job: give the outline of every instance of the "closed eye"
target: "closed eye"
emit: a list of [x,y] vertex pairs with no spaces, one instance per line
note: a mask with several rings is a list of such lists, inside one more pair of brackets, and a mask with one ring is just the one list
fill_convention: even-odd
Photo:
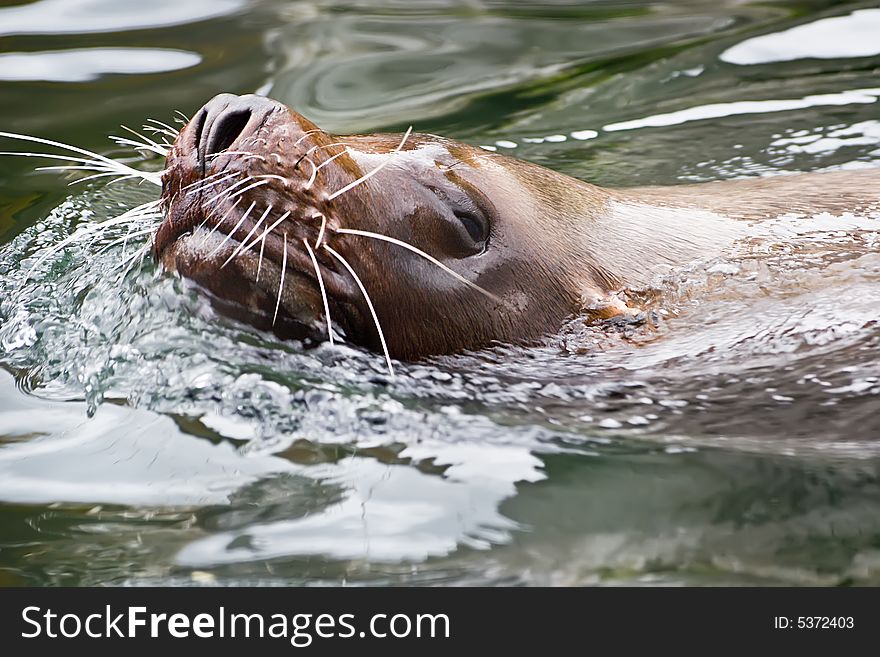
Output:
[[474,242],[481,243],[488,239],[488,224],[483,218],[475,213],[461,210],[455,210],[454,215],[463,225]]

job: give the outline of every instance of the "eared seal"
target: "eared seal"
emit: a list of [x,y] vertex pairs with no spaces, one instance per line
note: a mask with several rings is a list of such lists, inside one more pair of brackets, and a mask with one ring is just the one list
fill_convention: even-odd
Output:
[[880,204],[880,169],[667,187],[618,190],[604,189],[523,161],[429,134],[334,136],[280,103],[262,97],[221,94],[204,106],[175,139],[162,180],[165,219],[154,236],[153,249],[164,266],[204,286],[226,311],[285,336],[332,341],[336,336],[403,360],[480,348],[496,342],[524,342],[558,329],[565,318],[586,308],[605,316],[629,311],[614,293],[696,259],[718,255],[749,230],[749,220],[800,211],[837,211]]

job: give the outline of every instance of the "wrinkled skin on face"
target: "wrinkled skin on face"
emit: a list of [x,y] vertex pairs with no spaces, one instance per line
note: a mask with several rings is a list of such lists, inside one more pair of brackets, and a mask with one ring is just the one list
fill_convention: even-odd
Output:
[[[364,291],[368,295],[392,356],[405,360],[481,348],[496,342],[526,342],[556,328],[583,300],[585,287],[602,287],[603,273],[598,270],[585,284],[583,260],[566,243],[564,219],[549,216],[545,194],[565,176],[430,134],[332,136],[280,103],[259,97],[222,94],[211,101],[182,129],[168,157],[162,192],[166,216],[154,239],[154,250],[165,267],[195,281],[209,293],[223,311],[282,336],[317,340],[328,339],[327,310],[333,331],[347,341],[381,352],[381,338]],[[399,243],[345,230],[373,233]],[[412,245],[437,263],[401,245]],[[553,221],[557,228],[547,231],[544,222]],[[556,214],[578,214],[578,207]],[[597,190],[593,204],[603,203]]]

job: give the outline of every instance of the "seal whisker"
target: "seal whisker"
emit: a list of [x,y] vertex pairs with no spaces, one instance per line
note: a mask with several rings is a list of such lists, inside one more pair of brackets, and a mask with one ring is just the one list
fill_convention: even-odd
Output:
[[116,170],[108,171],[107,166],[83,164],[81,165],[51,165],[35,167],[34,171],[97,171],[120,175],[127,175],[123,172],[117,171]]
[[[213,187],[218,184],[225,182],[242,174],[237,173],[231,174],[222,178],[200,186],[195,187],[187,192],[187,196],[200,194]],[[217,196],[221,196],[230,189],[228,189],[219,191],[212,199],[216,198]]]
[[285,212],[276,222],[262,233],[261,237],[254,241],[248,246],[244,248],[242,252],[249,250],[257,241],[261,241],[261,246],[259,256],[257,272],[255,282],[259,281],[263,259],[266,241],[266,239],[271,232],[273,230],[284,220],[289,216],[290,212]]
[[161,179],[161,173],[151,174],[140,173],[136,174],[113,171],[108,171],[103,167],[81,166],[54,166],[36,167],[34,171],[98,171],[100,173],[76,179],[67,184],[72,185],[82,183],[97,178],[113,176],[117,178],[109,182],[112,183],[127,179],[138,179],[141,183],[145,180],[153,182]]
[[286,272],[287,262],[287,233],[284,233],[283,257],[281,274],[280,276],[278,293],[272,324],[273,327],[276,322],[281,300]]
[[127,147],[131,147],[138,151],[145,151],[154,153],[160,156],[167,156],[167,149],[160,147],[155,147],[137,142],[137,141],[126,138],[110,136],[111,140],[119,146]]
[[[156,211],[150,211],[137,214],[118,224],[108,226],[106,221],[97,225],[97,229],[88,231],[88,235],[93,235],[86,248],[92,248],[97,241],[102,238],[108,230],[117,226],[123,226],[128,225],[128,234],[132,234],[134,227],[139,227],[149,233],[153,231],[155,227],[155,220],[163,217],[163,213]],[[145,220],[147,228],[143,228]]]
[[248,208],[243,214],[232,230],[227,233],[219,245],[213,249],[207,257],[209,259],[225,245],[239,229],[244,223],[255,206],[257,202],[252,202]]
[[[100,254],[106,252],[114,246],[121,243],[125,245],[130,238],[151,234],[153,232],[153,228],[152,228],[127,233],[124,237],[119,238],[103,246],[97,253]],[[123,247],[123,258],[125,249]]]
[[263,250],[265,246],[265,241],[268,235],[283,221],[290,215],[290,212],[285,212],[281,217],[268,228],[264,230],[262,234],[247,245],[242,247],[241,254],[249,250],[258,242],[262,242],[260,257],[256,280],[259,281],[260,269],[262,262]]
[[155,200],[137,206],[116,217],[97,224],[84,227],[70,235],[51,247],[35,261],[24,275],[23,281],[27,281],[38,267],[49,258],[64,249],[68,245],[80,240],[96,232],[106,230],[113,226],[125,224],[140,219],[142,215],[150,213],[159,205],[160,200]]
[[[219,228],[222,224],[225,219],[231,212],[227,211],[212,229],[205,237],[199,246],[203,246]],[[246,218],[255,205],[253,201],[245,212],[242,217],[242,219]]]
[[336,159],[348,153],[347,148],[329,157],[317,167],[318,170],[322,169],[322,168]]
[[326,323],[328,338],[331,347],[334,346],[334,340],[331,321],[328,298],[326,292],[323,279],[317,259],[307,240],[303,238],[303,243],[313,264],[318,282],[324,308]]
[[353,235],[358,235],[372,238],[380,240],[405,248],[427,260],[469,287],[485,295],[495,301],[500,303],[500,299],[495,295],[465,278],[429,254],[414,246],[398,239],[377,233],[355,229],[337,228],[334,232]]
[[174,114],[175,114],[182,118],[182,119],[184,123],[188,123],[191,119],[182,112],[182,111],[178,110],[174,110]]
[[311,158],[306,158],[309,163],[311,164],[312,168],[312,172],[309,179],[304,187],[305,190],[309,190],[314,183],[316,179],[318,170],[314,162]]
[[[119,126],[142,140],[143,147],[160,155],[167,156],[168,152],[167,148],[160,145],[160,144],[139,132],[124,125]],[[111,137],[111,139],[120,139],[115,137]]]
[[334,142],[329,144],[323,145],[315,145],[310,148],[294,163],[293,168],[296,169],[302,161],[303,159],[307,159],[311,154],[318,150],[324,149],[336,146],[344,146],[346,147],[352,145],[351,142]]
[[[212,175],[189,184],[185,186],[181,187],[181,191],[189,189],[193,189],[193,192],[202,191],[231,178],[241,174],[237,172],[228,173],[224,171]],[[224,174],[226,174],[221,178],[208,183],[208,181]]]
[[[72,162],[77,162],[93,167],[95,171],[100,168],[107,170],[117,170],[121,168],[126,168],[125,166],[115,162],[113,163],[120,166],[110,166],[103,162],[89,158],[82,158],[53,154],[29,152],[1,151],[0,155],[9,156],[33,157]],[[37,170],[49,167],[38,167]]]
[[320,133],[324,133],[325,131],[321,129],[312,129],[305,132],[301,136],[297,141],[293,143],[292,147],[296,147],[306,138],[311,134]]
[[[216,212],[218,208],[214,208],[204,217],[202,221],[197,228],[199,229],[203,228],[208,221],[212,218],[216,216]],[[240,198],[226,210],[223,216],[220,220],[221,223],[238,205],[241,200]]]
[[[373,169],[356,180],[330,195],[327,200],[331,201],[351,189],[364,182],[377,173],[391,161],[389,156]],[[410,135],[412,130],[412,126],[410,126],[405,133],[401,141],[396,148],[391,153],[399,152],[403,147]]]
[[229,196],[228,200],[237,197],[246,192],[257,187],[267,184],[271,181],[267,179],[263,179],[256,182],[235,192],[235,193]]
[[[270,213],[273,207],[272,205],[269,205],[258,220],[233,252],[221,266],[221,269],[225,267],[229,262],[241,252],[245,244],[259,228]],[[290,214],[288,212],[285,216]]]
[[323,213],[318,214],[321,218],[321,224],[316,241],[315,245],[315,249],[318,249],[321,245],[322,240],[325,232],[327,222],[326,217]]
[[119,162],[94,153],[58,142],[14,133],[0,132],[0,137],[5,137],[49,145],[65,149],[88,156],[90,158],[80,158],[66,155],[28,152],[0,152],[1,155],[44,158],[72,162],[77,162],[88,165],[94,165],[97,171],[99,166],[108,171],[115,171],[140,177],[161,186],[161,182],[149,173],[135,169]]
[[359,288],[366,302],[377,330],[390,375],[394,377],[394,372],[387,344],[382,329],[371,300],[363,284],[349,263],[337,252],[331,247],[325,243],[323,247],[342,264],[352,277]]
[[[251,176],[246,176],[244,179],[240,180],[214,195],[212,198],[204,202],[203,205],[212,205],[238,187],[254,180]],[[231,195],[228,200],[231,200]]]
[[[157,128],[156,126],[145,123],[141,126],[141,129],[146,131],[153,135],[162,135],[163,138],[161,142],[162,146],[174,146],[173,142],[179,133],[163,128]],[[168,140],[169,136],[171,139],[170,143]]]
[[100,173],[76,179],[68,183],[68,186],[81,183],[98,178],[112,176],[116,176],[115,180],[110,181],[110,183],[117,182],[121,180],[137,178],[141,181],[152,179],[143,175],[127,174],[116,171],[106,171],[105,167],[82,166],[54,166],[36,167],[34,171],[99,171]]
[[172,126],[162,121],[152,118],[148,118],[145,122],[144,129],[148,129],[151,127],[145,124],[152,123],[159,128],[152,128],[152,129],[167,135],[174,139],[179,135],[179,131]]
[[176,135],[179,135],[179,130],[168,124],[160,120],[153,118],[149,118],[145,120],[148,123],[152,123],[165,128],[170,131]]
[[270,180],[274,179],[286,184],[288,180],[282,176],[274,174],[260,174],[253,177],[259,179],[263,179]]
[[120,276],[119,280],[124,279],[134,262],[140,258],[141,265],[144,258],[149,251],[150,243],[148,242],[135,251],[127,260],[123,260],[118,264],[113,267],[113,269],[124,267],[122,274]]
[[60,142],[28,135],[0,131],[0,137],[4,137],[43,144],[60,148],[87,156],[92,159],[100,161],[112,167],[131,169],[132,172],[137,171],[128,166],[96,153]]
[[[159,136],[163,137],[157,143],[164,148],[169,149],[173,147],[173,141],[177,138],[174,134],[165,129],[147,124],[142,124],[141,129],[154,137]],[[170,136],[172,141],[168,141]]]
[[264,162],[268,160],[262,155],[257,154],[250,151],[232,151],[227,150],[216,153],[207,156],[207,159],[215,159],[222,156],[231,155],[241,155],[246,157],[246,159],[257,159]]
[[255,279],[255,284],[259,282],[263,260],[266,242],[264,233],[263,239],[261,240],[261,244],[258,261],[258,265],[256,274]]
[[129,179],[138,178],[138,177],[130,174],[128,175],[124,175],[113,172],[109,173],[101,173],[95,174],[71,181],[68,185],[69,186],[86,182],[94,179],[111,176],[116,176],[114,179],[109,181],[108,184],[112,184],[118,182]]

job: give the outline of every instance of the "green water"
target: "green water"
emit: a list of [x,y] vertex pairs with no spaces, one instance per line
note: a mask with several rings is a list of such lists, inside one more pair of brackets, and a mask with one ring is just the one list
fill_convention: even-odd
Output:
[[[29,271],[42,249],[86,226],[156,197],[158,191],[135,183],[68,185],[72,177],[34,171],[31,159],[0,158],[0,584],[798,584],[880,584],[880,217],[824,219],[797,231],[784,222],[778,230],[794,254],[809,244],[813,258],[713,263],[664,283],[665,303],[657,331],[597,333],[574,320],[544,344],[398,366],[398,378],[389,380],[377,355],[327,346],[308,352],[214,315],[202,298],[149,263],[121,280],[117,266],[129,244],[79,244]],[[498,149],[600,185],[672,184],[789,172],[880,165],[880,8],[859,2],[424,2],[159,1],[44,0],[0,3],[0,130],[31,134],[118,156],[106,136],[151,117],[171,122],[176,109],[190,115],[218,92],[269,94],[334,132],[416,129]],[[0,150],[23,150],[22,144],[4,140]]]

